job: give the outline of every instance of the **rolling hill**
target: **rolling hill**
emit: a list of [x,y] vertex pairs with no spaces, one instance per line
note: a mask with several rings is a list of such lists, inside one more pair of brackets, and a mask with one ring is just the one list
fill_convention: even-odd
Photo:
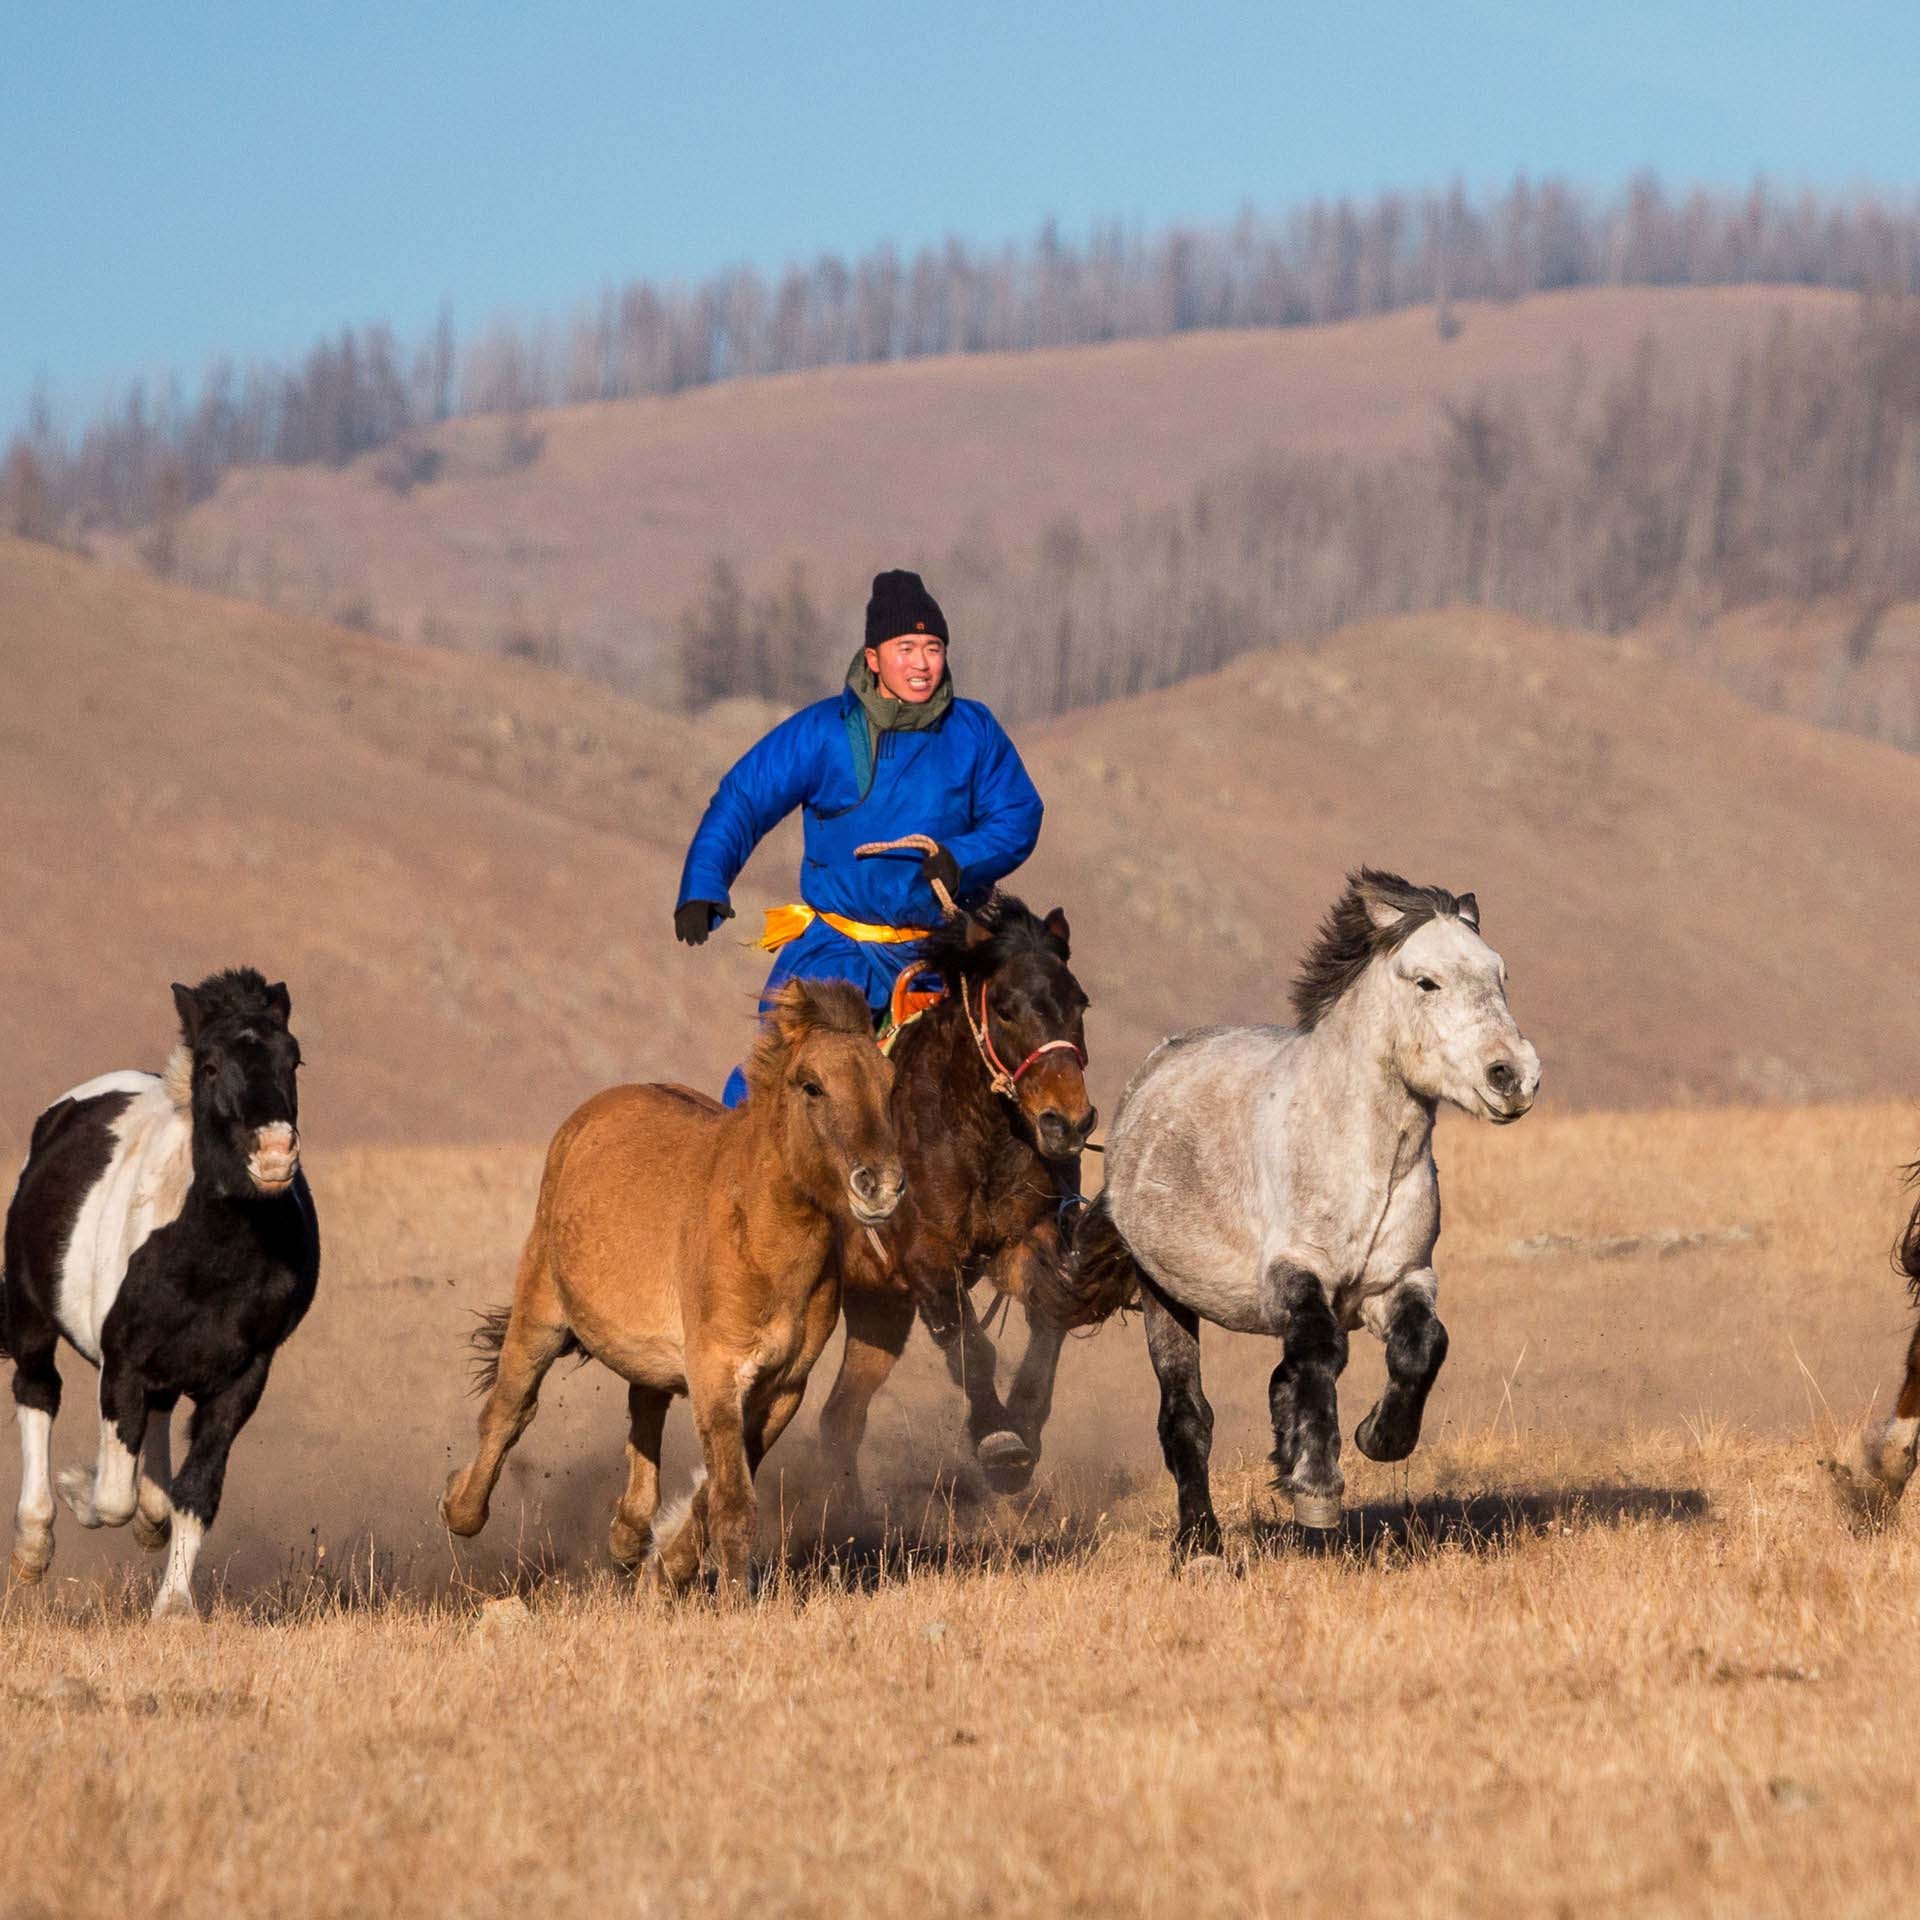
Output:
[[1852,296],[1809,289],[1594,290],[1459,307],[1460,333],[1443,340],[1428,309],[1314,328],[1205,333],[1097,346],[834,369],[725,384],[672,396],[447,423],[343,467],[260,468],[233,474],[175,530],[178,576],[273,605],[484,652],[514,641],[590,667],[653,700],[671,692],[662,649],[719,555],[765,585],[798,560],[830,622],[845,622],[880,564],[936,566],[957,548],[1024,550],[1064,515],[1098,538],[1136,511],[1185,502],[1195,486],[1274,454],[1334,454],[1367,463],[1430,447],[1444,406],[1493,392],[1549,405],[1573,363],[1596,390],[1650,341],[1681,391],[1718,379],[1785,314],[1803,320],[1854,313]]
[[[20,1142],[38,1103],[103,1067],[157,1061],[167,1034],[167,982],[244,958],[290,979],[309,1059],[306,1123],[317,1139],[391,1141],[536,1139],[594,1087],[625,1076],[718,1078],[745,1038],[762,958],[723,938],[696,954],[673,945],[667,922],[685,839],[718,772],[770,716],[744,709],[689,723],[525,664],[409,647],[141,578],[23,543],[0,542],[0,1070],[0,1138]],[[1910,992],[1908,888],[1920,849],[1920,760],[1772,716],[1634,649],[1483,614],[1453,613],[1352,630],[1314,651],[1253,656],[1216,676],[1028,730],[1021,743],[1050,807],[1041,852],[1017,883],[1041,905],[1066,904],[1092,996],[1097,1095],[1109,1106],[1133,1060],[1170,1026],[1280,1014],[1291,961],[1348,866],[1364,858],[1480,893],[1490,935],[1512,963],[1514,1006],[1545,1058],[1550,1099],[1579,1106],[1907,1095],[1920,1077],[1920,1009]],[[792,839],[763,850],[738,897],[743,916],[791,888]]]

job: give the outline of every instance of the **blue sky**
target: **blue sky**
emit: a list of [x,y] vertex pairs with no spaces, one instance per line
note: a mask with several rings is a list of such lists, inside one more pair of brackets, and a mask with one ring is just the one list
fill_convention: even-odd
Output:
[[1445,182],[1497,185],[1521,169],[1610,186],[1645,165],[1680,183],[1911,187],[1920,177],[1911,119],[1920,7],[1906,4],[1646,4],[1403,3],[905,6],[491,4],[133,4],[17,0],[0,18],[0,425],[16,419],[34,379],[45,376],[64,412],[87,411],[114,381],[171,367],[195,378],[211,353],[292,354],[338,323],[387,317],[410,336],[450,297],[463,332],[496,314],[562,310],[610,280],[694,275],[741,260],[764,267],[877,242],[1026,237],[1051,213],[1073,234],[1099,219],[1212,218],[1320,194]]

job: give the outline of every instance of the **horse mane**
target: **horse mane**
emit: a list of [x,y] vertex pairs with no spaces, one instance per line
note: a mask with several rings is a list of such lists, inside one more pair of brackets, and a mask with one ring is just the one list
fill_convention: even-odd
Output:
[[[1917,1198],[1909,1220],[1893,1251],[1894,1269],[1903,1274],[1907,1281],[1909,1293],[1920,1304],[1920,1198]],[[1903,1169],[1906,1185],[1920,1188],[1920,1160]]]
[[1049,956],[1064,962],[1068,959],[1068,946],[1018,897],[997,890],[971,918],[963,913],[949,916],[918,945],[915,956],[921,966],[938,973],[949,992],[957,992],[965,985],[990,977],[1024,953]]
[[808,1039],[821,1032],[873,1038],[873,1018],[864,995],[850,983],[842,981],[810,981],[794,979],[785,982],[766,996],[760,1030],[743,1068],[751,1093],[777,1086],[789,1059]]
[[245,1020],[263,1017],[278,1021],[280,1014],[264,976],[252,967],[235,967],[210,974],[191,991],[202,1012],[204,1026],[228,1018]]
[[[1391,872],[1364,866],[1348,875],[1346,889],[1327,914],[1292,983],[1291,995],[1296,1024],[1301,1031],[1311,1031],[1360,977],[1375,958],[1395,951],[1421,926],[1438,917],[1462,917],[1462,900],[1444,888],[1418,886]],[[1375,904],[1396,907],[1402,917],[1386,927],[1375,926],[1368,907]]]
[[172,1048],[164,1064],[161,1077],[165,1094],[172,1106],[183,1112],[190,1110],[192,1103],[193,1056],[185,1041],[180,1041]]

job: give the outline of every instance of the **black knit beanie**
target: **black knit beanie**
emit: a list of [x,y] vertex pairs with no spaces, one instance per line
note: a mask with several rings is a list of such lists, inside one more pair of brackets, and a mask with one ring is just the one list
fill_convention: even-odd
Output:
[[876,575],[866,613],[866,647],[877,647],[891,639],[908,634],[923,633],[947,643],[949,637],[946,621],[941,609],[916,572],[889,569]]

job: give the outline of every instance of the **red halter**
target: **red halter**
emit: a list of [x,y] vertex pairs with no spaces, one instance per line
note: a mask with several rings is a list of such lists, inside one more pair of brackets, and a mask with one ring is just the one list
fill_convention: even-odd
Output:
[[1086,1053],[1076,1041],[1064,1038],[1046,1042],[1029,1053],[1017,1068],[1009,1072],[992,1044],[987,1004],[990,982],[983,980],[981,986],[979,1020],[975,1021],[970,1001],[963,985],[961,993],[962,1004],[984,1065],[988,1068],[992,1092],[1012,1098],[1019,1080],[1043,1055],[1058,1051],[1072,1052],[1083,1069],[1087,1063]]

